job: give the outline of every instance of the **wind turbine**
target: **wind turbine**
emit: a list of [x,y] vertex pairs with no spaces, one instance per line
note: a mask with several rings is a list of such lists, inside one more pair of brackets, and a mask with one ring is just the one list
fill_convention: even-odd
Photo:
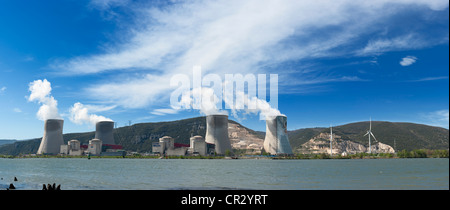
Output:
[[332,131],[332,127],[330,124],[330,134],[331,132],[330,137],[330,155],[332,156],[333,155],[332,150],[332,139],[333,141],[332,135],[333,135]]
[[369,153],[371,153],[371,140],[370,136],[372,136],[375,140],[376,141],[378,142],[375,137],[371,130],[371,119],[370,117],[370,122],[369,129],[365,135],[363,136],[369,135]]

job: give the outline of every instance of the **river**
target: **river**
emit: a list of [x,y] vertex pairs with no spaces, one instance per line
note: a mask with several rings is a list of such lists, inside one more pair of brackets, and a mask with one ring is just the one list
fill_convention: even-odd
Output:
[[[52,183],[61,184],[61,190],[222,190],[233,189],[293,190],[437,190],[449,190],[449,159],[391,159],[295,160],[245,159],[230,160],[220,159],[118,159],[96,158],[91,159],[71,158],[18,158],[14,159],[0,158],[0,189],[5,190],[12,182],[17,189],[34,190],[42,190],[42,184]],[[19,181],[13,181],[15,176]]]

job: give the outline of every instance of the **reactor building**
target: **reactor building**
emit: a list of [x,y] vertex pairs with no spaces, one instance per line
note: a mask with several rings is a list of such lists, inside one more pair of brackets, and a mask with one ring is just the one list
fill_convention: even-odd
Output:
[[215,145],[215,150],[217,154],[224,154],[227,150],[231,152],[232,152],[231,142],[230,142],[228,134],[228,116],[226,115],[207,115],[206,120],[207,128],[205,138],[206,143]]
[[97,156],[123,156],[126,154],[121,145],[116,145],[114,139],[113,133],[114,127],[114,121],[101,121],[96,123],[96,127],[95,136],[93,139],[89,140],[89,144],[85,144],[81,145],[79,140],[74,139],[69,141],[67,145],[60,145],[59,153],[63,155],[69,155],[76,156],[83,155],[87,154]]
[[64,120],[60,119],[48,119],[46,120],[45,121],[44,130],[44,134],[37,152],[37,154],[51,154],[55,155],[59,153],[60,151],[60,146],[64,144],[62,130],[63,132],[63,126]]
[[203,156],[207,155],[207,148],[208,150],[207,144],[202,136],[197,135],[190,138],[190,145],[189,152],[192,154],[198,154]]
[[269,153],[273,155],[288,155],[293,154],[288,138],[287,133],[287,117],[283,115],[277,115],[279,116],[268,117],[266,120],[266,134],[264,142],[264,150]]
[[201,136],[197,135],[190,138],[190,144],[175,143],[173,138],[169,136],[166,136],[159,138],[159,142],[152,142],[152,152],[155,154],[170,156],[199,155],[204,156],[214,154],[215,146],[214,144],[205,143],[205,139]]

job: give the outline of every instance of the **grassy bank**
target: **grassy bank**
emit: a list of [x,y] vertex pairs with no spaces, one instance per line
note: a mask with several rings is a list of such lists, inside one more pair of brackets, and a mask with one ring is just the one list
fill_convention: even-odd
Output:
[[343,156],[339,154],[340,155],[335,155],[331,156],[325,153],[317,154],[297,154],[293,156],[279,156],[275,159],[375,159],[398,158],[449,158],[449,150],[427,150],[423,149],[421,150],[414,150],[410,151],[402,150],[395,154],[389,153],[372,153],[374,154],[366,153],[360,153],[347,155]]
[[[226,157],[224,156],[153,156],[135,155],[132,155],[128,156],[90,156],[91,159],[223,159]],[[88,156],[75,156],[49,155],[21,155],[17,156],[9,155],[0,155],[0,158],[81,158],[88,159]]]
[[[410,151],[404,150],[400,151],[395,154],[389,153],[376,153],[378,154],[360,153],[343,156],[341,155],[335,155],[331,156],[325,153],[317,154],[297,154],[289,156],[280,156],[258,155],[248,155],[236,156],[236,158],[255,159],[265,158],[280,159],[375,159],[398,158],[449,158],[449,150],[430,150],[423,149],[419,150],[414,150]],[[228,156],[163,156],[149,155],[133,154],[135,155],[121,156],[90,156],[90,158],[117,158],[124,159],[122,158],[141,159],[210,159],[223,159]],[[0,155],[0,158],[88,158],[88,156],[79,156],[57,155],[20,155],[16,156],[10,155]]]

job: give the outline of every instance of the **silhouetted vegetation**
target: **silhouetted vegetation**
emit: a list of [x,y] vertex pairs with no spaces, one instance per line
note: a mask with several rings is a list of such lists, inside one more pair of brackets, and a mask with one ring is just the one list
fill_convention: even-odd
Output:
[[433,150],[417,149],[419,150],[414,150],[410,151],[404,150],[398,152],[397,155],[400,158],[449,158],[449,151],[447,150]]

